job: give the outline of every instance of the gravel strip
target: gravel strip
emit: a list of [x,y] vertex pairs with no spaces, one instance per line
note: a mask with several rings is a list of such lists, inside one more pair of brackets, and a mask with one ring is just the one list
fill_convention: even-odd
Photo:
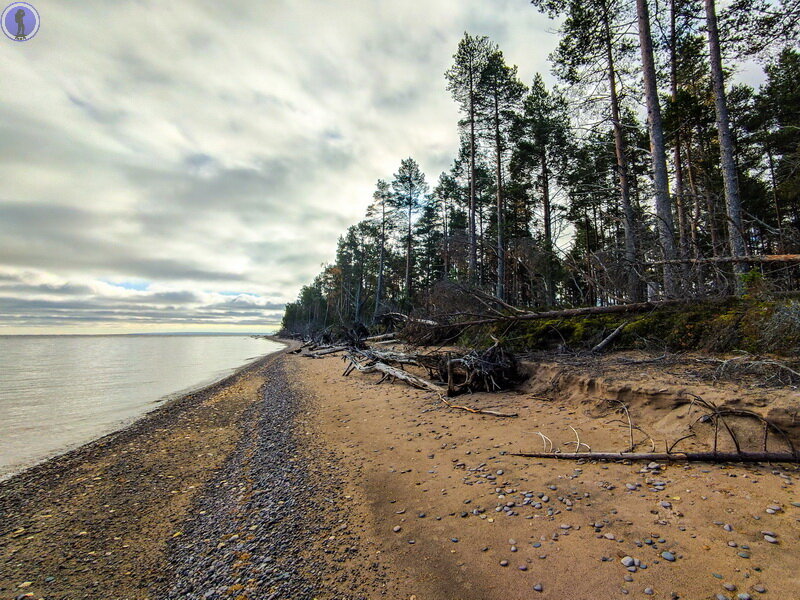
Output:
[[196,598],[210,600],[226,597],[257,598],[266,600],[321,597],[362,598],[361,594],[348,595],[343,589],[357,589],[366,569],[378,569],[374,566],[360,567],[356,558],[360,538],[350,532],[335,466],[330,457],[308,446],[297,431],[296,418],[303,408],[302,400],[290,392],[282,358],[271,365],[263,401],[252,407],[243,422],[253,424],[219,473],[199,495],[190,518],[179,536],[173,539],[168,555],[172,573],[167,588],[159,597],[174,599]]

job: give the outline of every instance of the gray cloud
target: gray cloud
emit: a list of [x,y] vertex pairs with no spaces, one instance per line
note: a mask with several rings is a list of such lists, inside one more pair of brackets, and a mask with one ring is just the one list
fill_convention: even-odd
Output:
[[38,5],[44,24],[35,40],[25,44],[6,43],[0,69],[0,320],[4,328],[57,328],[71,323],[120,324],[237,324],[263,327],[276,323],[283,305],[334,255],[336,240],[346,226],[362,217],[376,179],[390,177],[402,157],[416,156],[433,182],[458,148],[456,108],[445,89],[443,74],[464,30],[492,35],[528,81],[535,71],[547,71],[546,57],[555,42],[549,22],[525,2],[514,0],[441,0],[437,2],[380,0],[289,0],[212,2],[208,0],[177,0],[167,5],[153,0],[83,1]]

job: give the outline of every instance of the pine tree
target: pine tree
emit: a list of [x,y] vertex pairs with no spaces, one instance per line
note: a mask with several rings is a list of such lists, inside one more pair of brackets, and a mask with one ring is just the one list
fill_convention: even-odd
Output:
[[503,54],[500,50],[496,50],[489,55],[480,78],[478,100],[482,119],[486,126],[486,135],[494,149],[494,164],[496,208],[496,251],[497,257],[496,294],[501,300],[505,300],[505,255],[506,249],[504,237],[504,218],[505,214],[503,189],[504,157],[506,149],[508,132],[524,91],[524,87],[517,77],[517,66],[510,67],[506,64]]
[[517,118],[513,131],[515,145],[512,163],[518,178],[528,174],[535,177],[543,212],[543,232],[545,259],[545,294],[548,305],[554,306],[556,301],[554,270],[555,263],[552,214],[551,183],[553,173],[562,174],[566,166],[570,143],[569,121],[565,99],[561,95],[548,92],[541,76],[537,73],[528,92],[523,100],[521,113]]
[[454,63],[445,74],[449,90],[466,118],[460,125],[467,129],[469,149],[469,167],[468,174],[470,191],[469,198],[469,276],[472,283],[476,281],[477,265],[476,211],[476,166],[477,136],[476,131],[478,86],[481,74],[485,67],[489,56],[496,46],[485,36],[472,36],[465,32],[454,57]]
[[393,190],[392,203],[399,210],[405,211],[407,232],[405,237],[406,249],[405,281],[404,294],[406,299],[410,300],[412,295],[413,247],[413,216],[419,208],[421,199],[428,191],[428,186],[425,177],[416,161],[410,157],[401,161],[400,167],[391,184]]
[[622,110],[619,92],[620,62],[630,57],[632,48],[625,38],[624,33],[629,17],[627,3],[620,0],[533,0],[533,4],[552,17],[562,17],[561,36],[558,48],[552,57],[558,74],[566,82],[582,86],[597,85],[605,81],[607,87],[609,112],[613,129],[620,200],[623,211],[625,261],[628,272],[627,295],[630,301],[641,301],[641,285],[638,273],[639,267],[637,241],[637,230],[631,195],[631,183],[629,169],[629,155],[622,123]]
[[374,223],[378,232],[378,259],[373,323],[380,313],[382,302],[384,283],[384,272],[387,236],[393,225],[393,214],[394,208],[391,203],[392,192],[388,182],[379,179],[376,185],[376,189],[373,195],[373,203],[367,208],[367,218]]

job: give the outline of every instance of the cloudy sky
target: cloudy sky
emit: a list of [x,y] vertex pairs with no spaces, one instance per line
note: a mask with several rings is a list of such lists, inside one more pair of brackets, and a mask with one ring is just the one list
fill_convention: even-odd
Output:
[[447,167],[457,149],[456,108],[445,89],[443,74],[464,31],[492,36],[528,82],[537,70],[548,72],[546,57],[556,43],[552,24],[523,0],[175,0],[33,1],[43,20],[38,36],[26,43],[0,41],[0,333],[272,330],[283,308],[332,256],[339,233],[362,216],[377,177],[390,177],[403,157],[415,156],[433,181]]

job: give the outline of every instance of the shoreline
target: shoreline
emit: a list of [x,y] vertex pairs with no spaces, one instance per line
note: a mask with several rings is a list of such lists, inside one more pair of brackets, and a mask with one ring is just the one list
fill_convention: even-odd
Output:
[[[611,389],[640,397],[630,403],[633,416],[648,428],[678,426],[666,418],[665,388],[643,368],[635,379],[626,364],[617,380],[598,378],[596,367],[562,377],[554,366],[544,365],[516,392],[471,395],[473,406],[514,409],[520,418],[502,419],[450,410],[429,393],[389,382],[377,387],[378,375],[356,374],[344,378],[338,357],[315,359],[289,354],[296,344],[268,356],[207,388],[158,409],[132,427],[99,440],[61,461],[52,461],[11,484],[0,484],[0,598],[62,600],[102,597],[111,600],[349,600],[380,599],[457,600],[590,599],[601,597],[706,598],[736,590],[753,598],[789,597],[799,583],[794,565],[800,553],[800,502],[794,487],[800,471],[796,466],[698,464],[653,466],[627,462],[585,460],[573,464],[516,457],[512,452],[539,442],[535,430],[547,432],[560,445],[573,425],[592,446],[607,448],[625,434],[597,410]],[[722,395],[739,387],[706,384]],[[633,572],[623,564],[627,556],[640,561]],[[585,393],[590,379],[598,395],[594,399]],[[765,539],[762,530],[774,533],[775,543]]]
[[[93,445],[103,442],[111,442],[111,438],[135,426],[142,420],[155,415],[158,411],[169,408],[171,404],[186,401],[192,396],[203,393],[210,389],[224,384],[244,371],[254,366],[268,357],[285,352],[291,345],[290,341],[278,339],[273,336],[262,336],[273,342],[283,344],[285,347],[263,355],[230,370],[228,374],[218,379],[214,378],[168,394],[152,401],[153,407],[138,416],[122,420],[111,430],[97,437],[85,442],[62,450],[58,450],[53,454],[41,459],[34,459],[5,474],[0,474],[0,495],[3,484],[34,469],[45,466],[52,461],[56,461],[60,459],[69,460],[69,454],[83,452],[90,452]],[[117,334],[121,335],[134,335],[132,334]]]
[[286,354],[286,347],[243,366],[232,374],[204,388],[158,406],[128,426],[18,473],[0,484],[0,598],[33,597],[70,599],[88,596],[98,580],[105,583],[101,597],[127,599],[153,598],[148,590],[156,588],[167,573],[166,545],[191,513],[194,499],[224,463],[247,429],[246,411],[261,399],[268,368]]

